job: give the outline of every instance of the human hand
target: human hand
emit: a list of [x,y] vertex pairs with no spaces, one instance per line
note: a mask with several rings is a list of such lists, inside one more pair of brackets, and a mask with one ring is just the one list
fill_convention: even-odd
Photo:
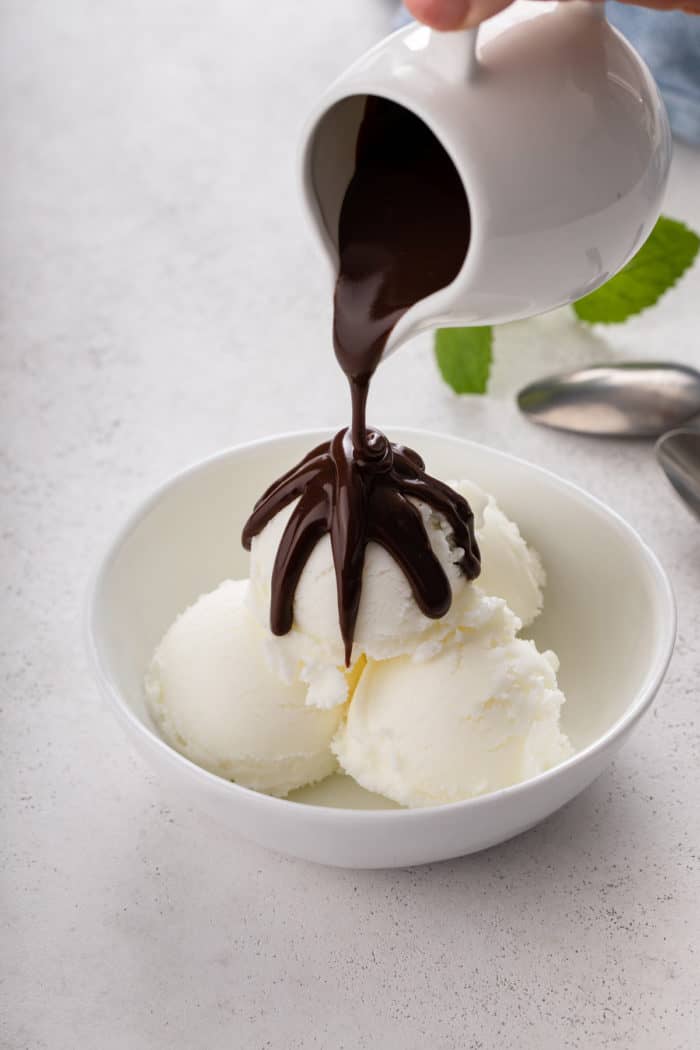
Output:
[[[473,27],[509,6],[512,0],[405,0],[405,4],[414,18],[438,30],[453,30]],[[628,3],[636,3],[641,6],[662,10],[682,10],[692,14],[700,14],[700,0],[622,0]]]

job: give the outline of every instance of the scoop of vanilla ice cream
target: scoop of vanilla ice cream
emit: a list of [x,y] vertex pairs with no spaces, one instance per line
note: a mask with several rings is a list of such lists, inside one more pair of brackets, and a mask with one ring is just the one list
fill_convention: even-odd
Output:
[[[452,544],[452,533],[443,517],[417,501],[431,545],[449,580],[453,598],[450,610],[439,621],[428,618],[418,608],[406,576],[390,554],[375,542],[367,545],[360,602],[352,652],[353,663],[361,654],[378,661],[407,653],[420,659],[432,655],[458,626],[476,627],[489,620],[501,603],[488,601],[479,590],[469,584],[457,563],[463,552]],[[275,672],[289,683],[299,678],[310,686],[306,702],[323,707],[344,703],[348,696],[348,683],[344,670],[344,649],[339,630],[336,583],[329,535],[318,542],[306,564],[295,593],[293,630],[281,637],[267,636],[266,655]],[[271,576],[278,545],[294,504],[276,516],[252,541],[250,565],[251,609],[259,623],[269,630]]]
[[159,644],[145,678],[145,692],[149,710],[167,742],[194,762],[212,772],[250,788],[281,796],[296,788],[324,778],[337,767],[329,745],[344,713],[341,708],[322,711],[306,705],[306,686],[299,681],[287,685],[275,677],[263,656],[264,635],[247,608],[248,581],[227,581],[199,599],[178,617]]
[[489,792],[532,777],[568,757],[573,750],[557,724],[564,697],[556,685],[557,656],[550,652],[539,653],[534,643],[516,638],[509,622],[505,620],[501,642],[495,644],[479,632],[467,632],[428,661],[417,663],[404,656],[383,662],[367,662],[349,708],[347,720],[338,731],[332,746],[342,768],[364,787],[409,807],[453,802]]
[[476,534],[481,554],[481,572],[477,581],[479,587],[485,594],[502,598],[524,626],[529,625],[542,610],[545,573],[538,554],[523,539],[517,525],[504,514],[493,497],[470,481],[450,482],[450,486],[466,499],[474,513]]
[[[458,627],[474,628],[489,621],[501,604],[493,599],[503,599],[523,624],[528,625],[541,610],[544,572],[538,556],[523,540],[516,525],[503,514],[493,498],[471,482],[454,482],[450,485],[469,501],[475,516],[475,528],[482,558],[482,571],[475,584],[468,583],[457,563],[463,552],[454,545],[451,530],[443,517],[416,500],[432,546],[450,581],[453,599],[449,612],[438,621],[426,617],[418,608],[405,575],[389,553],[374,542],[367,547],[360,604],[352,654],[353,663],[361,654],[378,661],[406,654],[420,660],[433,656]],[[348,699],[348,683],[344,670],[344,652],[338,624],[336,583],[329,535],[317,543],[302,573],[295,595],[293,628],[287,635],[277,638],[268,633],[265,645],[266,658],[274,672],[286,682],[302,681],[308,685],[307,704],[329,708]],[[251,610],[262,627],[268,630],[272,570],[280,539],[294,507],[293,503],[273,519],[251,543]]]

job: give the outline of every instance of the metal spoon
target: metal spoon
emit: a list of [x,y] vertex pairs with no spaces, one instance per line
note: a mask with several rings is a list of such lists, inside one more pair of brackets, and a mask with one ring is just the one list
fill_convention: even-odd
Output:
[[686,365],[656,362],[630,362],[622,364],[594,366],[545,378],[529,385],[519,392],[517,400],[520,410],[535,422],[558,429],[596,435],[642,437],[656,437],[673,428],[678,427],[700,413],[700,372]]
[[692,512],[700,519],[700,431],[689,428],[681,428],[671,431],[660,438],[655,447],[656,456],[658,461],[672,485]]

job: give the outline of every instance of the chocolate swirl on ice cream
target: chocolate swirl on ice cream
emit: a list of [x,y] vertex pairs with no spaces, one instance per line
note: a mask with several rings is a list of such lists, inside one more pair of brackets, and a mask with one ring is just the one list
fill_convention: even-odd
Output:
[[402,107],[388,100],[370,97],[358,135],[355,172],[346,191],[339,220],[339,271],[334,298],[334,344],[337,360],[349,380],[352,402],[352,425],[312,451],[261,496],[243,530],[244,548],[289,503],[298,500],[283,534],[273,567],[270,624],[273,634],[282,635],[292,629],[295,588],[313,548],[325,532],[330,534],[337,585],[339,622],[349,666],[361,592],[365,550],[368,542],[377,542],[391,554],[406,575],[419,608],[430,618],[442,617],[451,605],[451,587],[431,546],[420,512],[411,500],[421,501],[444,517],[462,554],[458,564],[468,579],[476,579],[481,568],[471,509],[466,501],[446,485],[425,473],[424,464],[417,452],[389,442],[383,434],[366,426],[366,404],[370,381],[393,327],[412,305],[449,284],[458,274],[467,253],[470,231],[469,210],[461,180],[446,151],[422,121]]

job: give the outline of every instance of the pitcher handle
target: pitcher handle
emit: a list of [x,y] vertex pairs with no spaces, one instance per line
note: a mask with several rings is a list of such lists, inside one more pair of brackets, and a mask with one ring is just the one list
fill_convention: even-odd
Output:
[[471,29],[447,32],[428,30],[429,36],[424,54],[434,71],[443,78],[456,83],[468,82],[474,79],[478,73],[479,65],[476,52],[479,27]]
[[[480,66],[477,56],[477,41],[480,27],[470,29],[446,32],[431,30],[426,31],[429,35],[424,54],[434,71],[444,78],[455,83],[471,82],[478,75]],[[600,0],[569,0],[566,4],[567,11],[575,10],[585,16],[606,21],[605,3]]]

